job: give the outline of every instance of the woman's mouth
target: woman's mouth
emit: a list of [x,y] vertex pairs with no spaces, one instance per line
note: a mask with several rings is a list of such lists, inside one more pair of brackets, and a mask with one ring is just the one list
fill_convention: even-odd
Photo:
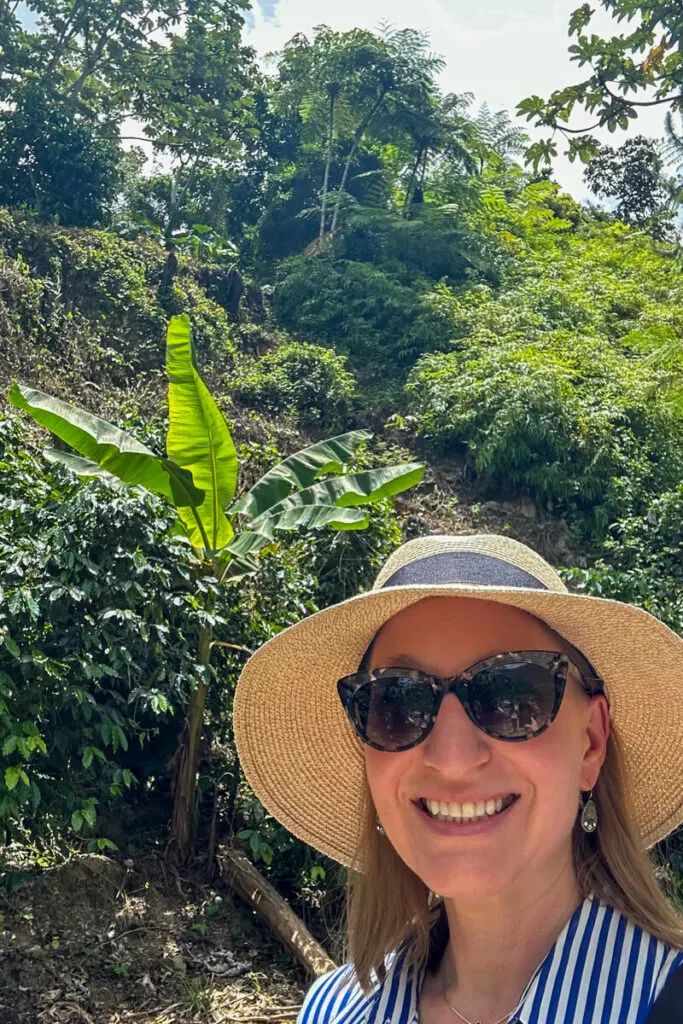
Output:
[[496,816],[504,811],[519,798],[519,794],[511,793],[503,797],[498,796],[475,802],[451,802],[447,803],[429,798],[421,798],[417,803],[427,815],[434,820],[456,824],[474,824]]

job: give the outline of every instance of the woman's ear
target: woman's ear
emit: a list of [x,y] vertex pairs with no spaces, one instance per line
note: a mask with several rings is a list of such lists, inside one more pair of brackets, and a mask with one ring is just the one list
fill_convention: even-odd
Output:
[[610,720],[609,709],[606,698],[602,693],[589,698],[584,712],[585,718],[583,759],[581,769],[581,789],[587,791],[593,789],[597,781],[601,767],[605,759],[610,728]]

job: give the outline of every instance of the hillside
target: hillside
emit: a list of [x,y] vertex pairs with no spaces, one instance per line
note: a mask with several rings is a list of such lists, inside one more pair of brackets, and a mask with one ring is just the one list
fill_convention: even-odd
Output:
[[[613,199],[612,210],[574,200],[553,179],[550,142],[532,144],[516,120],[439,87],[443,61],[415,29],[339,32],[325,25],[291,38],[264,72],[243,37],[248,5],[243,0],[142,3],[138,22],[115,21],[101,0],[70,10],[46,0],[30,33],[14,13],[3,22],[0,121],[0,1013],[6,1023],[268,1024],[293,1019],[308,979],[215,870],[221,843],[243,850],[335,960],[343,957],[344,870],[281,828],[250,791],[239,765],[232,729],[232,696],[245,656],[299,618],[369,587],[386,555],[404,540],[438,532],[497,532],[528,543],[554,565],[571,590],[637,603],[683,635],[683,263],[676,214],[682,197],[654,142],[639,136],[617,153],[576,139],[594,195]],[[211,444],[219,437],[226,499],[212,502],[168,449],[187,443],[193,467],[192,415],[182,423],[166,380],[171,326]],[[117,443],[86,465],[74,459],[64,430],[78,414],[50,405],[52,434],[38,426],[30,388],[79,407],[88,445],[95,415],[135,438],[148,483],[102,467]],[[683,901],[683,833],[652,851],[663,886]],[[284,476],[270,478],[250,510],[239,502],[264,475],[305,448]],[[131,115],[138,118],[154,160],[121,139]],[[524,109],[542,119],[545,101],[532,96]],[[197,514],[208,505],[212,543]]]
[[[370,448],[373,461],[424,460],[428,468],[421,486],[383,504],[364,533],[283,537],[255,578],[242,584],[239,605],[222,599],[217,636],[251,648],[302,614],[368,586],[381,559],[400,539],[438,531],[500,531],[532,545],[559,568],[570,585],[642,601],[679,626],[678,547],[661,548],[662,532],[677,529],[680,430],[677,361],[647,360],[670,331],[680,331],[679,285],[671,260],[652,242],[621,227],[592,223],[564,198],[559,218],[555,186],[533,190],[520,211],[500,204],[482,239],[496,252],[499,280],[453,284],[423,278],[413,291],[450,341],[386,362],[390,336],[364,297],[361,317],[368,339],[360,348],[349,301],[338,346],[313,314],[327,315],[341,274],[362,275],[370,264],[349,260],[345,235],[333,241],[334,250],[289,262],[269,298],[253,282],[234,319],[205,285],[208,270],[190,257],[181,258],[173,282],[162,279],[168,255],[154,241],[124,241],[109,233],[51,227],[3,211],[2,394],[15,377],[110,418],[161,450],[164,431],[163,339],[167,316],[182,309],[191,317],[201,368],[231,426],[244,466],[243,488],[280,457],[331,433],[369,424],[377,431]],[[4,856],[9,919],[25,920],[35,864],[58,865],[80,848],[129,864],[119,902],[164,836],[170,809],[168,763],[174,748],[192,655],[193,604],[183,584],[179,547],[162,501],[81,483],[39,455],[45,437],[35,425],[21,423],[4,399],[1,569],[5,599],[0,618],[7,639],[0,651],[0,673],[8,686],[19,669],[26,688],[11,697],[7,737],[19,724],[28,738],[38,725],[50,746],[24,754],[31,781],[27,798],[8,788],[3,805],[9,845]],[[86,1005],[96,1021],[207,1019],[246,1000],[269,1011],[245,967],[246,989],[202,967],[202,959],[228,947],[239,961],[241,947],[223,935],[221,920],[241,937],[252,927],[237,906],[203,930],[201,910],[216,893],[189,898],[183,881],[175,889],[166,877],[143,896],[136,882],[130,901],[140,902],[142,946],[131,945],[127,904],[108,911],[116,938],[98,937],[102,952],[65,989],[58,980],[79,943],[43,896],[36,897],[42,924],[5,948],[3,975],[19,982],[40,948],[46,973],[37,993],[9,1002],[6,1019],[20,1022],[48,1006],[50,1020],[69,1022]],[[213,752],[203,755],[198,855],[202,856],[213,812],[221,839],[240,833],[256,860],[322,940],[329,943],[341,881],[339,868],[303,848],[262,812],[236,774],[227,704],[241,659],[226,652],[215,659],[220,682],[208,709]],[[73,697],[85,686],[101,723],[113,715],[122,732],[101,761],[82,753],[92,731]],[[157,902],[171,898],[174,918],[162,950],[153,919]],[[291,1004],[304,979],[294,970],[295,988],[276,986],[270,1002]],[[94,811],[82,829],[65,828],[84,800]],[[133,1013],[140,985],[147,986],[150,1011]],[[673,838],[663,851],[676,870],[682,853]],[[377,271],[391,281],[406,275],[393,261]],[[261,957],[269,977],[278,969],[272,945]],[[166,630],[161,644],[146,642],[153,621]],[[156,1003],[176,1006],[176,1017],[153,1016]],[[40,723],[49,708],[59,716],[47,731]],[[377,352],[385,359],[382,389],[377,384]],[[359,232],[369,227],[351,220],[350,233],[358,244]],[[192,953],[197,918],[202,955]],[[71,765],[68,788],[62,784],[64,758]],[[111,659],[111,641],[129,654]],[[309,289],[290,305],[291,288]]]

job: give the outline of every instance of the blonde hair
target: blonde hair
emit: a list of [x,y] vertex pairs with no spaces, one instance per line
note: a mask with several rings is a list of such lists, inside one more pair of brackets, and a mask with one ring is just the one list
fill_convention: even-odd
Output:
[[[598,829],[590,835],[581,828],[578,812],[572,836],[573,860],[579,887],[584,899],[591,893],[626,916],[636,925],[674,948],[683,949],[683,910],[675,901],[675,888],[661,858],[658,865],[643,848],[626,782],[622,742],[612,721],[605,756],[593,793],[598,815]],[[372,972],[383,978],[385,956],[407,943],[406,964],[424,967],[429,960],[432,913],[438,901],[423,882],[401,859],[387,838],[377,831],[375,807],[367,790],[367,813],[359,848],[363,850],[366,871],[362,874],[350,870],[347,885],[347,957],[353,964],[357,978],[366,993],[372,989]]]

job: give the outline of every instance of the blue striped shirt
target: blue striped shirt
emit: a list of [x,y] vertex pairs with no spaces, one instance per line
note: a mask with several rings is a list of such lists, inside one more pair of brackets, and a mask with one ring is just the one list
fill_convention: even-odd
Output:
[[[683,952],[667,945],[635,925],[625,915],[590,894],[575,910],[545,958],[535,971],[510,1018],[510,1024],[642,1024],[670,974],[683,964]],[[424,971],[404,966],[405,954],[400,952],[390,959],[385,978],[366,997],[355,979],[351,965],[346,965],[317,980],[309,990],[296,1024],[418,1024],[418,998]]]

